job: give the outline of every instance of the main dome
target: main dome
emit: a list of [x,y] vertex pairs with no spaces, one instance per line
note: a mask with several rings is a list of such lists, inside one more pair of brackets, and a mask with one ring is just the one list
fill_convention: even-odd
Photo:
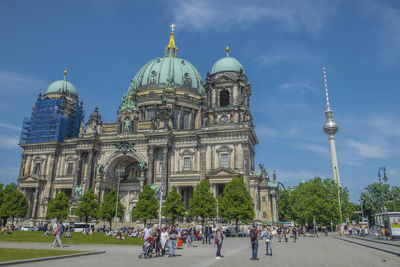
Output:
[[199,72],[189,61],[173,56],[168,56],[152,59],[142,67],[132,80],[130,85],[130,89],[135,90],[143,90],[151,88],[175,87],[173,88],[188,90],[199,94],[204,93],[203,80]]

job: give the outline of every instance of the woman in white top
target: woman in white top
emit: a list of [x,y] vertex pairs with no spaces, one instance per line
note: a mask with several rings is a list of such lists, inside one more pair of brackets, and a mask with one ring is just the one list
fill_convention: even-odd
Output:
[[160,239],[161,242],[162,256],[166,255],[165,254],[165,248],[168,238],[168,232],[166,228],[163,228],[162,231]]

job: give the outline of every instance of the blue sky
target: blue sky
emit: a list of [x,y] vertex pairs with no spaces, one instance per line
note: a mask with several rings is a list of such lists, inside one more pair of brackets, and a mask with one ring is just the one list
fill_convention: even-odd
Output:
[[331,177],[329,141],[323,130],[325,105],[322,66],[326,64],[331,106],[340,128],[336,136],[336,142],[342,185],[349,187],[353,201],[358,201],[358,196],[363,187],[377,180],[377,167],[386,166],[390,184],[400,185],[400,124],[398,100],[400,96],[398,79],[400,66],[400,1],[355,0],[351,1],[299,1],[293,0],[265,1],[202,1],[196,0],[170,1],[24,1],[0,0],[0,158],[1,162],[0,181],[5,184],[17,180],[22,150],[17,145],[23,117],[28,117],[39,92],[43,92],[52,81],[62,79],[63,69],[69,70],[68,79],[76,86],[88,117],[97,103],[105,122],[114,122],[121,95],[126,91],[133,76],[149,60],[163,55],[169,36],[169,24],[176,23],[175,38],[180,57],[189,60],[204,76],[212,67],[214,62],[225,55],[224,47],[229,44],[232,55],[242,63],[252,87],[251,106],[259,142],[256,148],[256,164],[262,162],[269,171],[276,167],[279,180],[286,185],[295,185],[314,176]]

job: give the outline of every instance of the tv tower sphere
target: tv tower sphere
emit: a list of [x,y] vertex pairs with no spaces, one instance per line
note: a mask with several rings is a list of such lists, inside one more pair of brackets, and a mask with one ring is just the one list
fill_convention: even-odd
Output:
[[333,114],[332,110],[327,110],[325,113],[326,121],[323,126],[323,130],[326,134],[330,135],[334,135],[338,130],[339,129],[338,125],[333,119]]

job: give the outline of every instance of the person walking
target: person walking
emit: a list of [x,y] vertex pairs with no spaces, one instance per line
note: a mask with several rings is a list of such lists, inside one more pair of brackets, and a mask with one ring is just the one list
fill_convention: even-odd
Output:
[[290,234],[290,229],[285,226],[283,233],[284,233],[285,241],[286,242],[288,242],[288,240],[290,237],[289,232]]
[[174,257],[175,255],[175,250],[178,236],[178,232],[175,228],[175,225],[172,225],[171,228],[169,235],[169,257]]
[[221,259],[221,250],[223,242],[223,237],[222,228],[223,227],[219,226],[216,233],[215,234],[215,244],[217,245],[216,258],[217,259]]
[[208,244],[211,244],[212,230],[212,228],[210,224],[209,225],[208,223],[206,232],[207,234],[208,240]]
[[203,223],[202,228],[202,233],[203,237],[202,244],[207,243],[206,232],[207,227],[205,223]]
[[294,237],[294,242],[296,242],[297,238],[297,228],[295,225],[292,229],[292,233]]
[[146,241],[150,236],[151,238],[152,231],[152,227],[151,229],[150,224],[147,224],[143,231],[143,235],[144,241],[145,243]]
[[58,242],[58,243],[61,249],[63,246],[61,239],[62,229],[63,226],[61,220],[60,220],[57,225],[55,230],[56,234],[56,236],[53,242],[51,247],[54,248],[57,242]]
[[160,255],[164,256],[165,254],[165,249],[168,238],[168,232],[166,227],[162,229],[161,238],[160,237],[161,242],[161,246],[162,254]]
[[253,223],[252,228],[249,233],[249,235],[251,243],[252,252],[252,256],[251,260],[254,261],[258,261],[259,259],[258,257],[257,259],[258,245],[259,245],[258,242],[259,238],[257,230],[257,226],[254,224]]
[[281,242],[282,234],[282,230],[280,226],[277,230],[278,238],[278,242]]
[[270,227],[267,227],[267,229],[265,233],[266,252],[266,255],[268,255],[272,256],[272,251],[271,240],[273,236],[270,230]]

